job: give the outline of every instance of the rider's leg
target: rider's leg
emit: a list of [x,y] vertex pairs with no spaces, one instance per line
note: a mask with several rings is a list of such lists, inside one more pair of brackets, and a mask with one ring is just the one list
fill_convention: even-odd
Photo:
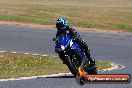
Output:
[[89,51],[85,51],[87,57],[90,62],[90,65],[95,65],[95,59],[92,57],[91,56]]
[[85,41],[81,38],[78,38],[77,41],[83,50],[84,50],[88,60],[90,61],[90,65],[94,65],[95,63],[94,57],[93,59],[90,54],[90,50],[89,50],[87,45]]

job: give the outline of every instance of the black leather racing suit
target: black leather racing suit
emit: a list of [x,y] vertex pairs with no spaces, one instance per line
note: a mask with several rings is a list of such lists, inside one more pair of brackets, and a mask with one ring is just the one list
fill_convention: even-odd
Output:
[[[94,59],[90,57],[90,53],[88,49],[88,47],[85,41],[81,38],[80,37],[80,36],[77,31],[74,30],[74,29],[67,25],[65,29],[63,30],[65,31],[59,31],[61,30],[57,29],[58,30],[56,36],[56,37],[60,35],[60,34],[64,34],[69,33],[75,41],[76,42],[78,43],[85,52],[87,57],[86,59],[89,59],[87,60],[83,60],[83,62],[86,62],[89,60],[91,63],[94,63]],[[64,59],[64,56],[60,54],[59,55],[60,58],[64,60],[63,57]],[[82,65],[84,65],[83,63]],[[85,63],[85,64],[86,64],[87,63]]]

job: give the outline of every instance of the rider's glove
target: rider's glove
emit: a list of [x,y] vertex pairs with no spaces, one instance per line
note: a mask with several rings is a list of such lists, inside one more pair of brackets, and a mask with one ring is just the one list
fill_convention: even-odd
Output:
[[81,36],[79,35],[77,35],[73,37],[74,42],[75,41],[79,39],[78,38]]

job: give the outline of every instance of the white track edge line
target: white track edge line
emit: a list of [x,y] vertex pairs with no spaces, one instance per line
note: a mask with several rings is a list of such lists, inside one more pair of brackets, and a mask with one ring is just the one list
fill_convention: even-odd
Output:
[[[4,79],[0,79],[0,82],[8,81],[12,81],[23,80],[31,79],[40,78],[53,77],[67,76],[71,76],[73,75],[69,72],[70,73],[61,73],[48,75],[41,75],[28,77],[24,77],[14,78]],[[117,68],[117,64],[116,66],[113,62],[112,64],[114,64],[114,67],[106,69],[101,70],[97,70],[102,72],[106,71],[110,71],[124,68],[126,66],[122,66],[122,68],[119,68],[119,65]]]
[[[0,82],[5,81],[12,81],[21,80],[32,79],[42,77],[44,78],[49,77],[57,77],[67,75],[71,75],[71,76],[73,75],[69,72],[70,73],[62,73],[47,75],[41,75],[37,76],[25,77],[14,78],[4,79],[0,79]],[[108,71],[117,70],[125,68],[125,66],[119,64],[111,63],[112,67],[107,69],[97,70],[103,72]],[[9,52],[12,53],[17,53],[26,54],[37,55],[44,56],[48,56],[48,55],[34,54],[29,53],[15,52]],[[8,51],[0,51],[0,52],[4,52],[3,53]],[[55,55],[55,57],[56,57],[56,56]]]

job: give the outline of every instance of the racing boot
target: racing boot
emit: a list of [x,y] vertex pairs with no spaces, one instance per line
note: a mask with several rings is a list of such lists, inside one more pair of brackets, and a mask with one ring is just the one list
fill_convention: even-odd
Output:
[[86,57],[87,55],[87,60],[90,61],[90,65],[89,63],[90,67],[96,66],[95,65],[95,59],[92,57],[91,56],[89,50],[87,51],[85,51]]

